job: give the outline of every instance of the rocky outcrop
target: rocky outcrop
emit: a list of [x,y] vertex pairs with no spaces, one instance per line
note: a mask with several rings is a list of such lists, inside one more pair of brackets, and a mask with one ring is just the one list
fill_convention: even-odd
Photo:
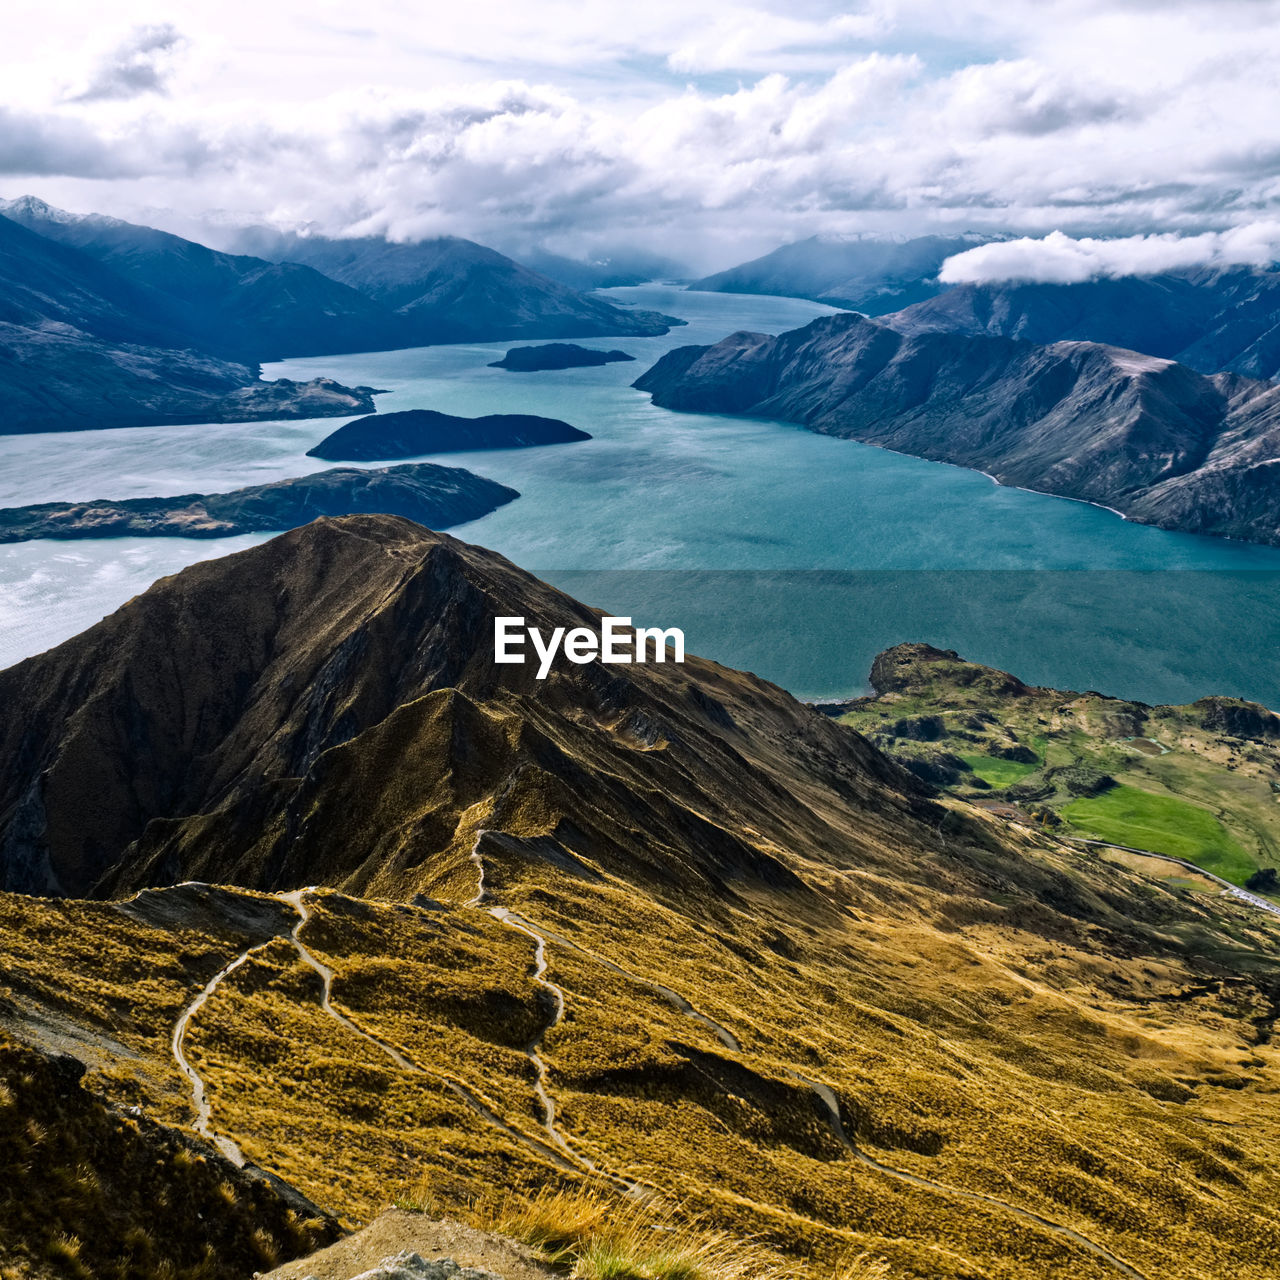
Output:
[[480,518],[519,496],[518,491],[462,469],[422,463],[375,470],[341,468],[218,494],[48,504],[0,510],[0,544],[40,538],[69,539],[132,536],[217,538],[247,533],[285,531],[321,517],[381,511],[442,528]]
[[528,372],[599,366],[615,362],[634,361],[635,357],[619,350],[603,351],[581,347],[575,344],[558,344],[513,348],[506,353],[502,360],[491,362],[489,366],[517,372]]
[[778,337],[740,332],[711,347],[683,347],[668,354],[633,384],[667,409],[733,413],[797,422],[815,431],[982,470],[1002,482],[1109,506],[1136,520],[1169,528],[1280,544],[1280,486],[1274,481],[1280,455],[1280,386],[1231,374],[1203,375],[1174,362],[1095,343],[1063,342],[1042,346],[1006,338],[929,332],[907,334],[857,315],[828,316]]
[[319,377],[306,382],[283,379],[260,381],[235,389],[211,407],[209,421],[229,422],[288,419],[308,419],[374,412],[375,389],[365,386],[349,388],[329,378]]
[[460,1266],[458,1262],[450,1258],[427,1260],[414,1251],[407,1250],[380,1260],[376,1266],[355,1276],[352,1280],[503,1280],[496,1273],[483,1269]]
[[308,451],[308,456],[329,460],[359,461],[384,460],[448,452],[528,447],[588,440],[592,436],[560,420],[524,414],[496,414],[467,419],[430,410],[411,410],[367,416],[345,424]]
[[371,387],[348,388],[326,377],[302,383],[286,380],[260,381],[251,368],[193,352],[111,343],[62,326],[28,328],[0,323],[0,434],[9,434],[208,422],[233,422],[342,416],[375,409]]

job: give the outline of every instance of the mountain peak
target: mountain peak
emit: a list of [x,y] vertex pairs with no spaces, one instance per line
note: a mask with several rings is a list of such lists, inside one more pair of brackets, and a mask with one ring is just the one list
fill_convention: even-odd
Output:
[[85,220],[86,215],[77,214],[50,205],[42,199],[28,194],[11,199],[0,199],[0,214],[18,220],[25,218],[66,225],[76,224]]
[[[863,742],[766,683],[698,659],[625,665],[558,663],[544,680],[532,665],[494,663],[494,618],[519,615],[538,628],[599,628],[601,616],[497,556],[395,516],[363,515],[321,520],[222,560],[202,562],[156,585],[77,638],[0,674],[0,701],[16,710],[0,729],[0,759],[27,762],[0,779],[0,883],[10,888],[79,894],[188,879],[276,888],[322,881],[352,891],[397,894],[425,891],[458,872],[481,827],[537,844],[539,857],[592,862],[634,879],[677,874],[663,862],[696,829],[702,855],[678,874],[705,888],[741,878],[777,886],[791,880],[738,807],[760,807],[788,827],[812,825],[814,806],[842,810],[854,793],[867,811],[922,803],[908,780]],[[487,729],[459,737],[442,720],[445,697],[462,696]],[[793,777],[805,804],[779,797],[777,777]],[[95,791],[92,806],[77,799],[86,785]]]

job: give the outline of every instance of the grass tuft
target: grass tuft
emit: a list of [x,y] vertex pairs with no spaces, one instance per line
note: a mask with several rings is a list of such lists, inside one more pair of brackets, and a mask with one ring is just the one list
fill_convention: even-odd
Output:
[[698,1222],[683,1222],[667,1207],[654,1201],[638,1202],[622,1200],[609,1191],[547,1189],[530,1198],[504,1202],[485,1225],[533,1246],[551,1265],[566,1269],[574,1280],[782,1280],[793,1273],[773,1254],[726,1232],[703,1229]]

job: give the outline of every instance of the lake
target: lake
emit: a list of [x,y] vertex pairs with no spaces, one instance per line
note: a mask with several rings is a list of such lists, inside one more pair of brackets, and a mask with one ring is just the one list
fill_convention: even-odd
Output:
[[[808,698],[859,693],[875,652],[901,640],[926,640],[1042,683],[1164,702],[1224,692],[1280,706],[1280,673],[1270,654],[1280,630],[1280,550],[1149,529],[1087,504],[997,486],[981,474],[817,435],[791,425],[662,411],[628,384],[665,351],[688,342],[712,342],[740,328],[775,334],[830,310],[799,300],[690,292],[668,285],[609,290],[612,300],[666,311],[690,322],[661,338],[589,340],[584,345],[625,349],[636,362],[523,375],[485,367],[514,343],[476,344],[288,361],[269,366],[264,376],[307,379],[321,374],[385,389],[379,409],[432,408],[463,415],[517,411],[561,418],[593,434],[589,443],[444,455],[427,459],[467,468],[521,490],[522,498],[451,533],[496,550],[600,608],[686,631],[690,650],[758,673]],[[304,453],[344,419],[170,427],[0,437],[0,505],[222,490],[324,469]],[[149,539],[25,543],[0,547],[0,666],[51,646],[96,621],[165,573],[263,541],[264,535],[215,540]]]

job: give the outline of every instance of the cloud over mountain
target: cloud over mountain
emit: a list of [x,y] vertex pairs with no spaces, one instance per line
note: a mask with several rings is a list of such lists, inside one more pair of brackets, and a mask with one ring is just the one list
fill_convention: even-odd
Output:
[[1025,237],[978,246],[947,258],[939,272],[939,280],[949,284],[978,284],[1017,280],[1037,283],[1074,284],[1091,280],[1149,275],[1201,266],[1264,266],[1280,257],[1280,219],[1247,223],[1224,232],[1208,232],[1195,235],[1151,234],[1102,239],[1087,237],[1075,239],[1057,230],[1041,238]]

